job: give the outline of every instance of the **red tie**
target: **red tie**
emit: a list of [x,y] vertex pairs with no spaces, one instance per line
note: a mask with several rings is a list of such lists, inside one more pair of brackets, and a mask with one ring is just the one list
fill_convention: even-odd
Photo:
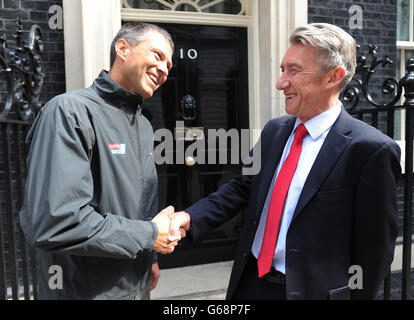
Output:
[[264,235],[260,253],[258,259],[258,272],[259,279],[270,271],[276,246],[276,242],[279,229],[280,220],[283,212],[284,204],[289,187],[297,166],[301,151],[303,138],[307,135],[308,132],[305,126],[301,123],[297,128],[288,156],[282,166],[275,183],[270,202]]

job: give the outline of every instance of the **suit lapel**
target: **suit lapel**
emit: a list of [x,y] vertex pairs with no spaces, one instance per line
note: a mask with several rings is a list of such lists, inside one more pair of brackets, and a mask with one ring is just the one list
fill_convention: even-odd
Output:
[[347,145],[351,142],[352,137],[347,135],[352,131],[352,118],[343,108],[341,113],[329,132],[313,165],[304,185],[303,189],[297,204],[292,220],[298,215],[318,190],[345,149]]
[[285,123],[280,126],[275,135],[270,138],[270,142],[264,141],[263,142],[262,146],[269,149],[268,154],[262,165],[261,177],[257,180],[260,181],[259,189],[257,195],[258,198],[256,210],[256,218],[259,217],[262,211],[270,186],[274,173],[282,155],[285,145],[293,129],[295,122],[296,118],[291,117]]

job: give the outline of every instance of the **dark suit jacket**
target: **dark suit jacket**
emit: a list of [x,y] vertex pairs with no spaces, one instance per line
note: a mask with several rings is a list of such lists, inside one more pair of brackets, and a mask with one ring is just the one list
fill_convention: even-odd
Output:
[[[305,183],[287,234],[286,245],[286,281],[287,299],[373,299],[386,275],[392,262],[397,234],[397,209],[396,192],[397,182],[401,172],[399,146],[391,139],[374,128],[350,116],[347,111],[343,110],[332,127],[316,159]],[[235,215],[247,206],[227,294],[227,299],[231,299],[245,267],[271,181],[287,140],[294,127],[295,118],[290,115],[268,121],[262,132],[261,139],[255,147],[261,146],[261,171],[255,176],[242,175],[221,186],[216,192],[186,209],[191,216],[191,226],[194,239],[201,236]],[[362,269],[362,289],[349,289],[349,280],[355,271],[349,272],[352,265],[359,265]]]

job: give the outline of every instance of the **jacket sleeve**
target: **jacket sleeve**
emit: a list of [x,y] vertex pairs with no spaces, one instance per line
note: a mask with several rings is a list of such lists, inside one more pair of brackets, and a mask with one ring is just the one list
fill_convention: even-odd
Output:
[[21,225],[27,241],[32,245],[43,250],[78,255],[118,258],[135,258],[138,253],[145,249],[152,250],[158,232],[156,225],[150,221],[131,220],[109,212],[97,212],[91,204],[94,190],[94,183],[91,171],[91,159],[95,135],[87,116],[79,117],[76,112],[69,111],[82,107],[75,98],[55,97],[44,107],[32,126],[28,136],[28,141],[32,140],[27,160],[28,171],[25,189],[25,200],[19,216]]
[[[248,205],[252,181],[256,174],[260,173],[260,167],[263,165],[262,160],[262,142],[265,138],[265,136],[270,134],[270,130],[266,130],[269,126],[269,121],[262,132],[260,139],[249,153],[250,161],[248,164],[244,164],[242,168],[242,174],[221,186],[218,190],[184,210],[191,215],[191,231],[192,236],[195,240],[204,234],[212,230],[233,217]],[[256,168],[259,164],[259,169]]]
[[191,218],[191,229],[193,238],[196,239],[205,233],[212,230],[221,224],[230,219],[246,206],[248,199],[251,177],[242,175],[221,186],[216,192],[203,199],[186,209],[184,211],[190,214]]
[[372,155],[361,174],[356,191],[352,244],[352,258],[351,265],[361,266],[362,276],[362,288],[355,288],[351,291],[352,299],[374,299],[380,285],[387,275],[394,256],[395,243],[398,231],[397,186],[401,171],[400,162],[400,148],[393,140],[384,144]]

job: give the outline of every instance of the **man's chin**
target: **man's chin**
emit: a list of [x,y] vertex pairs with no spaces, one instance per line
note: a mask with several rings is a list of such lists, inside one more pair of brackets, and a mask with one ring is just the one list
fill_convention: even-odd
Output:
[[143,91],[140,93],[136,93],[139,95],[144,99],[151,98],[153,96],[153,92],[155,91],[149,90],[145,90],[147,91]]
[[147,99],[152,97],[152,93],[151,95],[141,95],[142,99]]
[[286,103],[285,106],[285,110],[287,114],[294,116],[296,115],[297,108],[295,106],[291,105],[288,104],[290,103]]

